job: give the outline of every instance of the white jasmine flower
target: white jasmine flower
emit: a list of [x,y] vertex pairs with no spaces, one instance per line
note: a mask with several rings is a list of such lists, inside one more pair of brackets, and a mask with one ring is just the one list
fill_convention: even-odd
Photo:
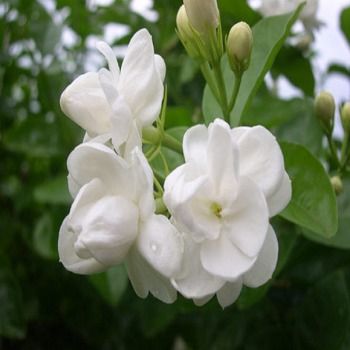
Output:
[[107,59],[109,70],[101,69],[98,73],[90,72],[82,75],[72,82],[62,93],[60,103],[62,111],[75,122],[88,132],[89,137],[105,134],[111,135],[115,147],[119,152],[121,147],[128,147],[130,152],[134,147],[141,145],[140,133],[142,128],[151,125],[156,119],[160,112],[164,89],[163,82],[165,75],[165,65],[161,56],[155,55],[151,36],[145,28],[135,34],[129,44],[127,52],[120,69],[112,49],[104,42],[98,43],[98,49]]
[[149,291],[164,302],[173,302],[177,296],[168,279],[178,273],[180,267],[183,245],[180,235],[166,217],[154,214],[153,183],[153,174],[141,151],[136,149],[131,153],[130,162],[127,162],[108,147],[102,144],[90,142],[78,146],[70,155],[68,159],[69,181],[71,194],[75,197],[69,214],[64,221],[60,229],[58,246],[60,259],[67,270],[81,274],[88,274],[103,271],[114,265],[125,262],[131,282],[139,296],[146,297]]
[[230,129],[229,125],[218,119],[207,128],[203,125],[192,127],[185,133],[183,145],[186,163],[176,169],[166,178],[165,185],[164,200],[177,226],[184,234],[185,247],[182,271],[172,281],[174,285],[184,296],[195,299],[197,304],[203,303],[216,293],[220,303],[225,307],[238,296],[242,285],[257,286],[267,281],[271,276],[276,264],[278,248],[276,237],[268,222],[270,216],[283,209],[290,199],[291,194],[289,178],[284,169],[282,153],[274,137],[263,127]]

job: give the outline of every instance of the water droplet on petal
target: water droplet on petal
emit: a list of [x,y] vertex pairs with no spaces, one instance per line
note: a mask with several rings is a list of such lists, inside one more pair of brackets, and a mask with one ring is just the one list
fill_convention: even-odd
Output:
[[158,248],[156,244],[154,243],[152,243],[151,246],[152,251],[155,252],[159,249]]

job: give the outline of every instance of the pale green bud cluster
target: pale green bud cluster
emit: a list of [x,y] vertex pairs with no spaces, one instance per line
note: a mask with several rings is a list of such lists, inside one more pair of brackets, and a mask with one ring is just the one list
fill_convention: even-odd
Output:
[[253,36],[252,31],[250,27],[247,23],[243,22],[239,22],[232,27],[227,38],[226,47],[229,60],[232,70],[237,74],[241,74],[248,68],[250,61],[251,54],[253,45]]
[[178,35],[186,50],[190,56],[200,62],[207,61],[212,65],[218,64],[223,54],[222,32],[221,31],[220,15],[216,0],[184,0],[184,4],[180,8],[177,14],[176,22]]

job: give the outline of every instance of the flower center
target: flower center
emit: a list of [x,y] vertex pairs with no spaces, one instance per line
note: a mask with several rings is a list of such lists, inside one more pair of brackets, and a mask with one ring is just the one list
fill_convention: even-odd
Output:
[[219,204],[215,202],[213,202],[210,207],[211,210],[214,215],[220,219],[222,218],[222,206]]

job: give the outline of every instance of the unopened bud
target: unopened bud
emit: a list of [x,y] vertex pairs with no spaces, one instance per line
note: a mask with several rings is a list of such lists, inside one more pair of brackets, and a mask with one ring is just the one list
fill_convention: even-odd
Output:
[[229,33],[226,46],[229,60],[232,70],[237,73],[242,73],[248,68],[250,60],[252,50],[253,42],[253,36],[252,31],[250,27],[247,23],[243,22],[239,22],[232,27]]
[[350,102],[346,102],[348,103],[345,103],[341,110],[341,117],[343,128],[345,133],[350,133]]
[[200,51],[198,43],[200,39],[197,34],[191,26],[188,18],[186,10],[184,4],[179,8],[176,19],[177,31],[180,39],[187,51],[190,57],[198,60],[201,56]]
[[180,35],[183,39],[191,39],[193,36],[193,31],[191,27],[190,26],[188,18],[185,7],[183,4],[179,9],[177,14],[176,21],[177,28]]
[[339,195],[343,190],[343,184],[341,178],[338,176],[334,176],[330,179],[331,183],[331,184],[336,194]]
[[335,111],[335,102],[333,97],[330,93],[323,91],[316,97],[315,102],[315,112],[316,116],[319,120],[324,129],[327,133],[331,133],[333,128],[333,124]]
[[216,29],[219,25],[220,20],[220,16],[218,6],[216,0],[183,0],[186,11],[189,21],[194,29],[201,33],[206,33]]

